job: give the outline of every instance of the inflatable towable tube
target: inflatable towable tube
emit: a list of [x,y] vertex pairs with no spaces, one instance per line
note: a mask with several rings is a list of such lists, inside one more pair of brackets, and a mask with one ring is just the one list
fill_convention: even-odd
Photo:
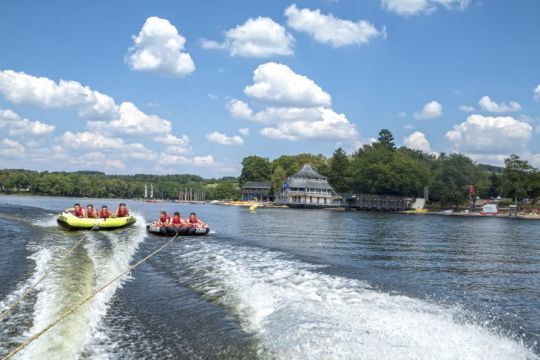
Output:
[[147,231],[152,234],[163,236],[201,236],[205,235],[209,233],[210,229],[209,227],[193,227],[183,226],[178,228],[171,226],[159,226],[151,224],[146,226]]
[[131,216],[125,217],[101,219],[89,218],[80,218],[73,215],[73,214],[64,212],[57,216],[57,223],[62,227],[69,230],[113,230],[133,225],[136,221],[135,217]]

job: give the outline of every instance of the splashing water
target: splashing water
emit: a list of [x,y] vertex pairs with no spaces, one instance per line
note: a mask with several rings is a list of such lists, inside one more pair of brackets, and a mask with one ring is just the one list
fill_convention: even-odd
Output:
[[[42,255],[36,258],[37,269],[47,268],[50,274],[37,288],[37,299],[34,305],[32,327],[24,334],[26,338],[36,333],[55,320],[63,313],[127,268],[139,245],[145,239],[144,219],[138,217],[137,226],[126,231],[110,233],[85,233],[88,237],[86,244],[78,248],[68,257],[61,262],[57,261],[64,256],[64,252],[57,251],[51,260],[46,261]],[[20,353],[22,358],[32,359],[37,358],[57,359],[78,358],[92,337],[99,336],[97,332],[101,319],[107,312],[111,298],[126,279],[125,276],[121,281],[115,282],[69,316],[65,320],[32,343]]]
[[393,295],[371,288],[365,282],[319,273],[316,266],[285,258],[279,254],[267,251],[241,248],[209,242],[189,245],[177,256],[190,267],[189,280],[196,290],[234,310],[246,329],[256,334],[265,350],[269,351],[271,356],[290,359],[302,358],[319,359],[335,358],[388,359],[537,359],[536,355],[519,342],[471,322],[462,321],[464,311],[457,307],[450,308],[400,295]]

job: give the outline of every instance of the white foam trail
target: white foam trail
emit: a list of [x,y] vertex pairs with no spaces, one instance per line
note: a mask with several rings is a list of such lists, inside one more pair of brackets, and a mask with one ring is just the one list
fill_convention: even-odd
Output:
[[34,272],[32,276],[26,280],[22,282],[17,286],[16,285],[17,290],[7,296],[4,300],[0,301],[0,313],[4,311],[15,301],[37,281],[41,278],[46,270],[46,266],[51,257],[51,253],[48,249],[42,248],[31,255],[27,258],[34,260],[36,267]]
[[[32,328],[24,335],[29,336],[37,332],[56,319],[64,312],[88,296],[96,289],[102,286],[128,267],[131,259],[145,236],[144,220],[141,216],[137,216],[136,231],[118,233],[89,233],[88,240],[83,249],[79,249],[61,263],[56,263],[49,269],[50,274],[47,278],[39,287],[39,292],[34,309],[34,323]],[[62,322],[32,343],[21,353],[22,358],[29,359],[41,358],[52,359],[66,359],[79,358],[94,335],[99,336],[99,326],[102,318],[107,312],[111,298],[126,279],[125,276],[121,281],[117,281],[96,296],[89,302],[81,307]],[[111,247],[107,250],[102,238],[103,234],[111,240]]]
[[58,225],[56,219],[57,215],[51,215],[51,216],[44,219],[39,220],[35,222],[34,221],[34,225],[42,227],[57,227]]
[[[25,339],[21,336],[13,337],[14,330],[19,334],[23,333],[27,325],[31,320],[31,315],[26,311],[27,305],[31,310],[31,305],[33,300],[31,295],[27,294],[19,303],[6,314],[4,319],[0,328],[0,348],[5,354],[12,349],[4,346],[10,342],[20,342]],[[17,285],[16,289],[4,299],[0,302],[0,313],[4,312],[11,306],[43,276],[46,270],[48,264],[51,258],[51,251],[47,249],[43,248],[29,256],[35,263],[35,270],[31,277]]]
[[246,330],[255,333],[263,345],[262,353],[269,351],[271,356],[286,359],[490,359],[539,359],[534,353],[519,342],[472,323],[464,323],[457,318],[463,318],[463,311],[458,308],[450,308],[400,295],[393,295],[370,288],[366,283],[337,276],[322,274],[308,264],[285,258],[276,253],[209,242],[194,242],[186,246],[178,257],[192,269],[194,286],[208,297],[225,305],[237,312]]

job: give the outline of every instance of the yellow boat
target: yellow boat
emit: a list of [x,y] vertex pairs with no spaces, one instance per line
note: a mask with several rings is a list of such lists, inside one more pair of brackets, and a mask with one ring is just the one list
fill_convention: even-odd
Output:
[[71,213],[64,212],[57,216],[57,222],[60,226],[69,230],[110,230],[117,229],[133,225],[136,221],[134,216],[116,218],[114,217],[105,219],[85,218],[80,218],[75,216]]

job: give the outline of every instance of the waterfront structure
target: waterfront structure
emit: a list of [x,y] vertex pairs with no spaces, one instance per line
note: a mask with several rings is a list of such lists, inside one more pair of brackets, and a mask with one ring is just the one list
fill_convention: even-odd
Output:
[[[419,199],[413,199],[415,198],[396,196],[384,195],[362,194],[357,194],[350,203],[351,208],[355,208],[357,210],[391,211],[399,211],[408,210],[412,208],[416,208],[415,205]],[[422,202],[420,208],[423,208],[424,203]]]
[[286,205],[290,207],[309,208],[319,208],[339,206],[341,197],[335,192],[325,177],[316,172],[309,164],[305,164],[298,172],[288,178],[284,184],[282,190],[277,197],[275,202],[279,205]]
[[261,182],[247,181],[242,187],[240,191],[242,201],[249,201],[270,202],[274,200],[274,196],[270,195],[271,186],[271,182]]

